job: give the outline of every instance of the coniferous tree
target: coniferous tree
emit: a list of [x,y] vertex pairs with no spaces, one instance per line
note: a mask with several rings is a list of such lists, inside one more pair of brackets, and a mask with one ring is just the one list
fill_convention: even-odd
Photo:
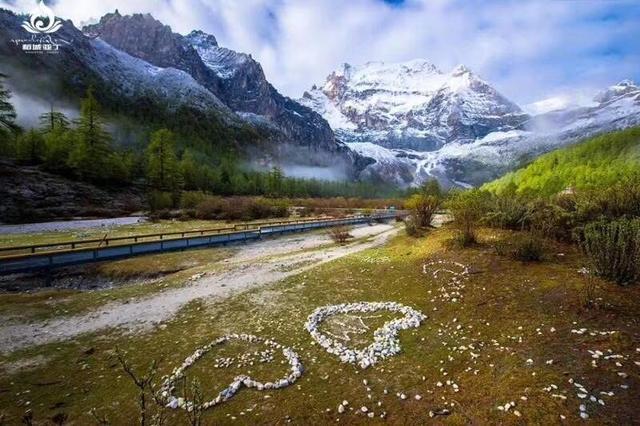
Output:
[[100,113],[100,108],[91,88],[89,88],[86,95],[81,104],[80,118],[77,122],[78,141],[69,158],[69,162],[72,167],[81,178],[94,181],[106,180],[109,176],[108,160],[112,151],[110,147],[110,136],[104,129],[104,123]]
[[45,113],[41,114],[39,118],[42,131],[47,133],[56,131],[57,130],[63,131],[69,129],[70,122],[64,113],[54,110],[53,103],[51,106],[50,111]]
[[162,191],[175,192],[181,188],[182,184],[182,179],[178,162],[175,150],[175,137],[173,133],[166,129],[159,129],[151,135],[151,141],[147,149],[147,182],[152,188]]
[[284,175],[281,168],[274,166],[271,170],[269,174],[268,181],[268,190],[269,194],[268,195],[276,197],[282,195]]
[[44,137],[45,152],[44,155],[44,166],[51,171],[66,174],[70,171],[69,163],[69,159],[73,151],[76,144],[77,136],[77,132],[59,127],[55,127],[53,131],[45,132]]
[[44,139],[41,133],[32,129],[25,133],[20,135],[17,140],[16,153],[17,159],[21,162],[29,164],[39,164],[45,159],[45,146]]

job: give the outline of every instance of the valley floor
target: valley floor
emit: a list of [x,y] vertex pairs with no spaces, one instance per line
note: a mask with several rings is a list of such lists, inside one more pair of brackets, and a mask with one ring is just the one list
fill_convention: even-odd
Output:
[[[279,390],[241,389],[232,399],[206,411],[203,424],[307,424],[383,422],[412,424],[428,422],[430,415],[453,424],[521,423],[554,424],[582,422],[581,415],[598,424],[630,424],[640,422],[637,406],[640,401],[640,289],[596,281],[599,308],[582,308],[586,280],[579,272],[584,260],[572,247],[557,245],[549,261],[528,265],[498,256],[488,242],[496,238],[509,238],[509,232],[488,230],[482,232],[483,245],[467,249],[450,248],[451,230],[444,226],[418,239],[397,234],[398,226],[377,225],[355,229],[353,242],[344,246],[332,245],[322,233],[298,235],[225,250],[204,250],[115,262],[132,276],[143,267],[168,264],[181,266],[119,288],[93,291],[50,290],[26,294],[0,294],[2,354],[0,358],[0,412],[10,424],[18,423],[26,411],[31,409],[36,423],[45,423],[62,413],[77,424],[92,424],[88,412],[93,408],[113,424],[130,424],[137,415],[135,387],[114,358],[116,346],[126,351],[131,364],[142,373],[152,360],[160,360],[159,375],[168,374],[199,348],[227,333],[246,333],[268,338],[294,349],[305,370],[295,384]],[[419,327],[399,332],[401,352],[366,369],[343,363],[316,344],[304,327],[307,317],[319,306],[362,301],[401,303],[428,316]],[[282,354],[246,363],[240,355],[259,350],[259,344],[235,342],[218,347],[193,365],[186,375],[198,378],[206,400],[211,399],[239,374],[248,374],[260,381],[272,381],[288,373]],[[347,345],[364,346],[370,342],[372,330],[396,314],[385,312],[329,318],[321,331],[342,338]],[[189,424],[183,410],[169,411],[170,424]]]

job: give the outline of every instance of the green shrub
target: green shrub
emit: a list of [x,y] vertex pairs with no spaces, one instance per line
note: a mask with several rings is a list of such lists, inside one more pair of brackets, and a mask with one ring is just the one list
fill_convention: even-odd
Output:
[[482,220],[487,212],[491,198],[488,192],[476,189],[463,191],[452,194],[451,198],[447,201],[446,206],[451,212],[454,218],[454,224],[460,233],[459,241],[461,245],[467,246],[476,242],[476,230]]
[[516,238],[513,249],[510,253],[513,259],[525,262],[538,262],[543,260],[546,252],[546,245],[544,239],[531,233],[527,233],[526,235]]
[[181,193],[180,202],[180,208],[185,209],[195,209],[198,205],[209,197],[206,193],[199,191],[185,191]]
[[151,191],[147,196],[149,207],[152,212],[155,212],[159,210],[164,210],[171,209],[174,204],[173,196],[171,192],[155,191]]
[[614,218],[625,216],[631,216],[640,217],[640,172],[623,179],[605,188],[579,193],[577,204],[577,208],[578,214],[583,222],[593,221],[603,217]]
[[631,284],[640,280],[640,219],[621,219],[614,221],[600,221],[591,223],[585,226],[581,240],[581,248],[590,260],[595,274],[622,285]]
[[518,230],[523,228],[526,216],[528,211],[527,206],[527,201],[524,197],[517,194],[516,191],[517,187],[513,184],[506,187],[500,194],[493,194],[487,206],[488,210],[485,220],[489,226],[507,229]]
[[421,234],[419,229],[417,225],[416,219],[412,216],[408,216],[404,219],[405,231],[409,236],[413,237],[417,237]]
[[439,207],[440,201],[436,196],[432,195],[418,194],[414,194],[406,201],[405,206],[407,209],[412,210],[413,215],[417,220],[417,225],[420,227],[430,227],[433,216]]
[[195,214],[197,218],[207,220],[253,220],[271,218],[288,217],[288,205],[282,201],[267,200],[262,198],[240,197],[220,198],[222,197],[208,197],[197,205]]

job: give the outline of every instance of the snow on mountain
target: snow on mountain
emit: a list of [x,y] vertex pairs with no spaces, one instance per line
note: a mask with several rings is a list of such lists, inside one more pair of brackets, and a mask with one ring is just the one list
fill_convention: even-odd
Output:
[[345,64],[342,69],[331,73],[322,87],[314,87],[304,94],[300,102],[319,113],[329,122],[338,137],[357,153],[376,160],[361,173],[361,177],[400,184],[406,186],[419,184],[428,178],[436,178],[447,186],[477,185],[494,178],[516,166],[524,160],[593,134],[640,125],[640,90],[634,82],[625,80],[597,95],[591,103],[579,103],[564,99],[538,103],[539,110],[547,112],[533,116],[528,115],[462,64],[446,74],[422,59],[396,64],[373,62],[357,67]]
[[329,124],[317,113],[280,94],[267,80],[260,64],[249,55],[218,46],[215,36],[196,30],[185,36],[176,33],[149,14],[122,15],[117,11],[104,15],[97,23],[83,28],[84,33],[91,38],[98,37],[116,49],[157,67],[179,70],[187,74],[221,101],[224,105],[256,130],[269,143],[262,143],[259,150],[253,150],[250,155],[263,157],[275,161],[299,162],[306,165],[333,167],[337,164],[347,170],[355,169],[360,162],[367,163],[337,141]]
[[226,112],[229,116],[233,113],[214,95],[196,81],[192,76],[185,72],[174,68],[164,68],[155,66],[114,48],[100,39],[94,39],[89,42],[94,49],[88,52],[92,56],[87,63],[106,81],[112,82],[112,90],[122,96],[133,98],[150,95],[154,99],[162,100],[171,108],[177,108],[182,105],[194,106],[203,111],[214,109]]
[[304,94],[300,102],[322,114],[332,126],[340,138],[346,142],[358,142],[369,141],[391,148],[405,148],[426,151],[437,149],[452,141],[465,139],[470,142],[497,129],[508,129],[523,122],[527,117],[516,105],[505,98],[461,64],[449,73],[444,73],[431,64],[423,60],[414,60],[407,62],[393,64],[370,62],[357,68],[346,63],[341,70],[331,73],[322,87],[316,87]]
[[497,177],[520,164],[524,160],[534,158],[539,155],[557,148],[600,133],[609,132],[640,125],[640,87],[631,81],[626,80],[605,90],[594,98],[592,106],[584,107],[575,107],[539,115],[534,117],[522,126],[522,129],[505,133],[493,133],[469,145],[465,145],[463,149],[453,153],[447,146],[439,152],[438,161],[446,176],[471,183],[476,185]]
[[232,78],[239,69],[251,59],[250,55],[236,52],[232,50],[218,46],[217,42],[214,36],[200,31],[193,31],[187,37],[188,40],[195,49],[206,66],[215,72],[220,78],[227,79]]

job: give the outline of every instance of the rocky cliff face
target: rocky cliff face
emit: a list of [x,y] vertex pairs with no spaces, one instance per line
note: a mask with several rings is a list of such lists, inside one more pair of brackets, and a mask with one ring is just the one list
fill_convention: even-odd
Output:
[[0,159],[0,213],[1,221],[7,223],[24,223],[28,222],[67,219],[78,217],[115,217],[127,215],[144,208],[144,197],[145,189],[141,186],[124,189],[120,187],[113,188],[99,187],[86,183],[70,180],[44,171],[37,167],[24,166]]
[[[286,145],[289,151],[291,147],[302,146],[308,150],[335,153],[344,161],[353,162],[354,155],[336,142],[332,129],[320,115],[290,99],[283,96],[268,82],[259,63],[249,55],[233,51],[219,46],[214,36],[196,30],[186,36],[173,33],[171,28],[154,19],[150,14],[123,16],[116,12],[105,16],[96,24],[82,28],[86,34],[100,39],[121,51],[159,67],[169,67],[184,71],[222,100],[225,105],[249,122],[268,131],[273,142]],[[301,156],[313,162],[315,156],[306,153]],[[281,152],[283,147],[275,146],[274,152]]]
[[173,68],[187,72],[196,80],[215,93],[218,86],[218,81],[216,77],[202,62],[197,52],[181,35],[173,33],[170,27],[153,18],[150,14],[138,14],[123,16],[116,11],[102,17],[97,24],[85,26],[82,31],[92,38],[98,37],[115,48],[158,67],[165,68]]
[[[69,20],[55,36],[66,41],[58,55],[26,55],[11,40],[32,37],[21,28],[22,18],[0,8],[0,57],[4,71],[11,75],[13,87],[31,88],[32,77],[23,76],[27,71],[39,76],[40,91],[45,95],[58,98],[62,93],[73,102],[92,84],[101,98],[120,111],[141,107],[146,109],[161,108],[171,111],[180,108],[197,109],[194,120],[214,116],[222,125],[238,129],[247,127],[255,129],[261,144],[241,147],[260,161],[319,166],[339,166],[352,177],[366,161],[336,140],[332,129],[320,115],[279,94],[266,79],[260,64],[247,55],[219,47],[214,36],[195,31],[186,37],[175,33],[150,15],[123,16],[116,12],[105,16],[96,24],[85,27],[83,31],[77,30]],[[53,85],[59,90],[52,92]]]

